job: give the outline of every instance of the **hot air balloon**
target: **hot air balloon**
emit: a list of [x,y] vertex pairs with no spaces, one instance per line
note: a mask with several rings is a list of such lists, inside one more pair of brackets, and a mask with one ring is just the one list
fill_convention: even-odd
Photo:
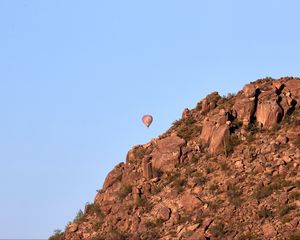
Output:
[[145,126],[149,128],[149,127],[151,124],[153,120],[153,117],[151,115],[147,114],[148,115],[145,115],[142,117],[142,121]]

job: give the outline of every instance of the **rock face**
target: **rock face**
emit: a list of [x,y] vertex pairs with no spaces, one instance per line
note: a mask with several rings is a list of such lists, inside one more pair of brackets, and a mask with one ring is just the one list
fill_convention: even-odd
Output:
[[119,181],[121,181],[124,169],[124,163],[120,163],[108,174],[105,180],[103,185],[103,189],[104,191],[108,188],[114,184]]
[[185,144],[184,140],[176,136],[172,136],[165,138],[157,142],[157,148],[153,151],[152,156],[152,164],[153,168],[168,172],[173,171],[175,167],[179,162],[180,157],[181,153],[181,147]]
[[283,116],[283,112],[282,108],[278,105],[278,96],[274,93],[272,94],[266,94],[259,98],[258,107],[257,106],[256,116],[257,122],[258,122],[263,125],[262,126],[267,128],[270,127],[274,126],[280,121]]
[[52,240],[119,240],[123,239],[134,240],[206,240],[219,240],[260,239],[264,240],[291,239],[299,239],[300,233],[300,100],[300,79],[285,77],[274,80],[269,78],[261,79],[246,85],[235,95],[220,97],[217,92],[210,94],[198,103],[195,109],[185,109],[180,120],[175,122],[169,130],[146,144],[135,146],[128,152],[125,163],[120,163],[107,175],[102,190],[97,191],[94,202],[86,205],[83,216],[76,217],[74,221],[67,226],[64,232],[56,235]]
[[208,145],[210,153],[215,154],[224,151],[224,144],[227,140],[229,136],[229,127],[227,123],[229,119],[229,113],[224,110],[220,110],[217,114],[210,117],[205,118],[203,122],[203,126],[200,138],[203,144]]

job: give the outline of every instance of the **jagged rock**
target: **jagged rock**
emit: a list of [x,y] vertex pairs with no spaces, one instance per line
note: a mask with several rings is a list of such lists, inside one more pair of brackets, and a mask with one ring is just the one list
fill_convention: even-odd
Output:
[[119,163],[119,164],[115,166],[115,167],[107,176],[105,180],[103,185],[103,189],[104,191],[108,188],[114,184],[119,181],[121,181],[125,165],[124,163]]
[[208,112],[214,109],[217,105],[218,100],[221,98],[219,94],[217,93],[219,92],[214,92],[210,94],[206,96],[207,97],[202,100],[202,112]]
[[179,163],[179,159],[181,154],[181,147],[185,144],[184,140],[176,136],[171,136],[157,141],[157,147],[153,150],[152,157],[152,166],[153,168],[168,172],[172,171],[175,167],[175,165]]
[[258,122],[264,127],[268,128],[273,126],[277,124],[281,119],[283,115],[283,111],[281,107],[278,105],[277,100],[277,96],[274,92],[274,94],[269,94],[269,93],[259,98],[258,104],[256,112],[256,116],[257,122]]

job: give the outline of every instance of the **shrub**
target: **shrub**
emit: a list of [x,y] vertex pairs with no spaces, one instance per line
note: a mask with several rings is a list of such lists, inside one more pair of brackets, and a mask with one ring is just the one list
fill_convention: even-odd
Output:
[[219,189],[219,188],[218,184],[214,183],[209,186],[209,190],[213,192]]
[[300,232],[299,231],[295,231],[297,232],[293,232],[290,236],[289,239],[292,240],[300,240]]
[[255,194],[254,192],[254,197],[258,200],[260,200],[269,196],[275,191],[280,189],[284,187],[289,185],[291,182],[284,179],[277,178],[274,182],[269,185],[262,187],[256,190]]
[[100,205],[96,203],[91,203],[93,204],[87,204],[85,210],[86,208],[86,214],[90,215],[94,214],[99,218],[103,218],[103,214],[100,208]]
[[192,216],[189,214],[185,213],[181,215],[180,215],[178,220],[177,223],[178,224],[185,224],[187,222],[191,222],[191,220]]
[[299,180],[295,182],[296,187],[299,189],[300,189],[300,180]]
[[48,240],[63,240],[63,234],[61,230],[57,229],[55,231],[54,229],[54,234],[51,236],[50,236]]
[[103,221],[95,221],[97,222],[93,222],[93,229],[94,231],[98,231],[101,227],[103,225]]
[[146,153],[147,150],[143,147],[141,146],[139,147],[134,150],[134,154],[135,158],[140,159],[142,159]]
[[300,148],[300,136],[299,136],[294,140],[293,144],[294,142],[295,146],[298,146],[296,147]]
[[224,237],[226,232],[225,230],[225,226],[224,224],[219,222],[219,223],[216,224],[209,228],[210,233],[214,236],[212,237]]
[[260,218],[264,218],[273,217],[273,212],[265,207],[261,208],[258,212],[259,219]]
[[286,215],[287,214],[291,211],[297,208],[296,207],[295,205],[285,205],[281,207],[279,211],[279,215],[282,216]]
[[246,136],[246,140],[249,144],[250,143],[252,142],[256,139],[254,134],[252,133],[251,133]]
[[230,170],[230,169],[229,165],[225,162],[221,162],[220,165],[221,170],[224,171]]
[[256,240],[257,238],[257,236],[251,233],[245,233],[247,234],[243,234],[239,236],[237,240]]
[[189,117],[185,119],[183,119],[179,122],[176,122],[172,125],[175,126],[175,124],[178,129],[177,130],[177,135],[182,138],[188,141],[192,138],[197,136],[201,133],[202,127],[197,125],[195,120],[190,117]]
[[296,191],[292,192],[289,196],[290,199],[299,200],[300,198],[300,192],[299,191]]
[[229,185],[227,191],[227,195],[229,198],[229,202],[235,206],[237,207],[241,205],[242,201],[241,197],[240,197],[242,193],[241,192],[235,185]]
[[83,211],[80,209],[77,214],[75,218],[74,217],[74,222],[78,223],[82,221],[84,217]]
[[146,199],[141,197],[138,197],[136,204],[137,207],[144,208],[145,212],[150,212],[153,207],[153,204]]
[[126,235],[122,232],[118,230],[114,229],[115,230],[112,230],[110,234],[110,238],[114,240],[125,240],[127,239]]
[[197,178],[193,181],[197,184],[197,185],[202,186],[207,182],[207,178],[205,176],[201,176]]
[[173,186],[177,192],[178,193],[182,192],[183,191],[186,184],[186,180],[185,179],[181,179],[180,178],[176,179],[173,183]]
[[159,177],[159,178],[163,175],[163,171],[159,169],[153,168],[153,176],[155,177]]
[[130,186],[122,186],[118,193],[117,194],[120,201],[121,199],[121,201],[126,198],[127,195],[132,192],[132,187]]
[[235,147],[240,144],[240,141],[236,134],[231,134],[227,140],[228,141],[224,140],[224,153],[226,157],[230,155],[232,153],[233,153]]

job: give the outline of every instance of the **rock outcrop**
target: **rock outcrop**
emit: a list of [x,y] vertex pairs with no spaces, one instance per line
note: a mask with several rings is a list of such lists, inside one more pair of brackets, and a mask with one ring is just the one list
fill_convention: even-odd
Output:
[[270,240],[274,239],[300,239],[300,92],[300,78],[285,77],[278,79],[261,79],[246,85],[238,94],[222,97],[216,92],[210,94],[196,105],[196,109],[185,109],[180,120],[175,122],[167,132],[146,144],[136,146],[128,152],[125,163],[118,164],[106,177],[102,190],[97,192],[94,202],[86,205],[83,216],[79,216],[67,226],[64,232],[56,234],[52,240],[117,240],[121,239],[140,240],[173,239],[205,240],[226,239],[231,240],[254,239]]

